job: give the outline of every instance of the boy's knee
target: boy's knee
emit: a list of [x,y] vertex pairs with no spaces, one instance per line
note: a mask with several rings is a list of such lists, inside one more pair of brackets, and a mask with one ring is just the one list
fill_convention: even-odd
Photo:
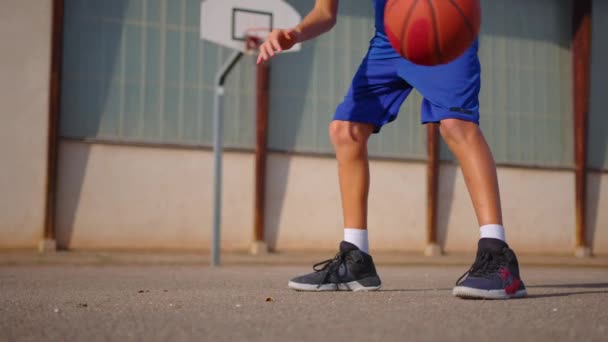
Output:
[[369,137],[373,131],[373,126],[371,125],[352,122],[335,120],[329,125],[329,134],[331,142],[335,147],[348,146],[354,146],[359,145],[363,146],[366,144]]
[[439,126],[442,137],[448,142],[452,142],[457,143],[469,141],[477,136],[481,133],[478,125],[472,122],[456,119],[446,119],[441,121]]

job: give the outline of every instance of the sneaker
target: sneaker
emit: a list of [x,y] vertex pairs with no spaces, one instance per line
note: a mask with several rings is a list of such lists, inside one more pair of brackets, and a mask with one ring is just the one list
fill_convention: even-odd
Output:
[[335,257],[316,264],[313,267],[314,272],[294,278],[288,282],[288,287],[295,290],[302,291],[367,291],[378,290],[381,286],[381,281],[377,274],[372,257],[368,254],[362,251],[356,246],[343,240],[340,245],[340,251]]
[[453,295],[462,298],[495,299],[504,299],[524,297],[527,293],[524,283],[520,278],[518,263],[517,259],[514,253],[505,242],[495,239],[484,238],[479,241],[477,254],[475,262],[468,271],[459,278],[453,290]]

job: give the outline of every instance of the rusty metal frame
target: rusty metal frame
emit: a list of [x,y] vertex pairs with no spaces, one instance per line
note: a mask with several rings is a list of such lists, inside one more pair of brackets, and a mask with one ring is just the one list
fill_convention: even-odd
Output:
[[437,235],[437,212],[438,202],[439,180],[439,123],[429,123],[426,125],[427,131],[427,212],[426,235],[426,240],[425,255],[430,256],[435,256],[442,253],[441,248],[439,245]]
[[[264,241],[265,209],[266,165],[267,153],[269,98],[270,72],[270,63],[262,63],[257,66],[256,125],[255,169],[254,230],[254,244],[265,246]],[[262,247],[264,250],[268,247]]]
[[49,94],[48,123],[47,158],[46,188],[44,231],[43,237],[45,241],[50,241],[54,242],[56,238],[55,219],[56,195],[57,171],[58,149],[58,133],[60,109],[61,89],[61,75],[63,48],[63,36],[64,0],[53,0],[52,5],[51,55]]
[[590,104],[590,71],[591,37],[592,24],[591,20],[592,6],[592,0],[578,0],[573,2],[573,26],[572,43],[573,77],[574,129],[575,179],[576,237],[575,254],[582,257],[591,255],[586,236],[587,181],[588,127],[588,116]]

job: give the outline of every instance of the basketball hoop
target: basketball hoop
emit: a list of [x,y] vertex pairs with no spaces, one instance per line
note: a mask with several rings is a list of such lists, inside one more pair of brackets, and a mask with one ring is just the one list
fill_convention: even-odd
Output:
[[[294,7],[286,0],[203,0],[201,4],[200,25],[200,37],[204,40],[248,54],[257,54],[257,51],[274,28],[282,28],[293,27],[301,23],[302,17]],[[281,53],[293,53],[301,50],[301,44],[298,43]]]
[[245,31],[245,53],[249,55],[253,55],[257,54],[259,47],[266,39],[270,31],[265,26],[261,28],[250,28]]
[[[244,54],[255,55],[274,27],[293,27],[303,20],[301,15],[285,0],[205,0],[201,3],[200,14],[200,37],[204,40],[234,50],[216,74],[213,119],[213,165],[214,169],[212,238],[211,251],[211,266],[218,266],[220,262],[220,231],[222,212],[221,208],[222,176],[224,87],[227,76]],[[256,129],[256,136],[265,138],[257,138],[257,145],[262,145],[262,141],[266,142],[267,111],[268,113],[269,67],[268,63],[259,63],[257,67],[256,121],[262,129]],[[255,243],[263,243],[263,226],[258,226],[258,222],[263,222],[263,216],[264,209],[263,202],[258,202],[263,196],[256,196],[255,231]],[[257,170],[264,170],[264,154],[256,152],[256,184],[263,184],[264,173]],[[302,45],[297,43],[291,49],[284,51],[291,53],[300,51]],[[265,144],[263,148],[256,147],[256,151],[265,151]]]

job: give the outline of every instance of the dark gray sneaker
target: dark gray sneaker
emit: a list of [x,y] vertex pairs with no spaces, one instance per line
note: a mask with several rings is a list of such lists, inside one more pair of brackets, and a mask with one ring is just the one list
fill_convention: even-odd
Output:
[[333,259],[329,259],[314,265],[313,268],[315,272],[294,278],[288,282],[288,287],[295,290],[302,291],[371,291],[380,289],[381,285],[381,281],[377,274],[372,257],[368,254],[358,249],[358,247],[343,240],[340,245],[340,251]]

